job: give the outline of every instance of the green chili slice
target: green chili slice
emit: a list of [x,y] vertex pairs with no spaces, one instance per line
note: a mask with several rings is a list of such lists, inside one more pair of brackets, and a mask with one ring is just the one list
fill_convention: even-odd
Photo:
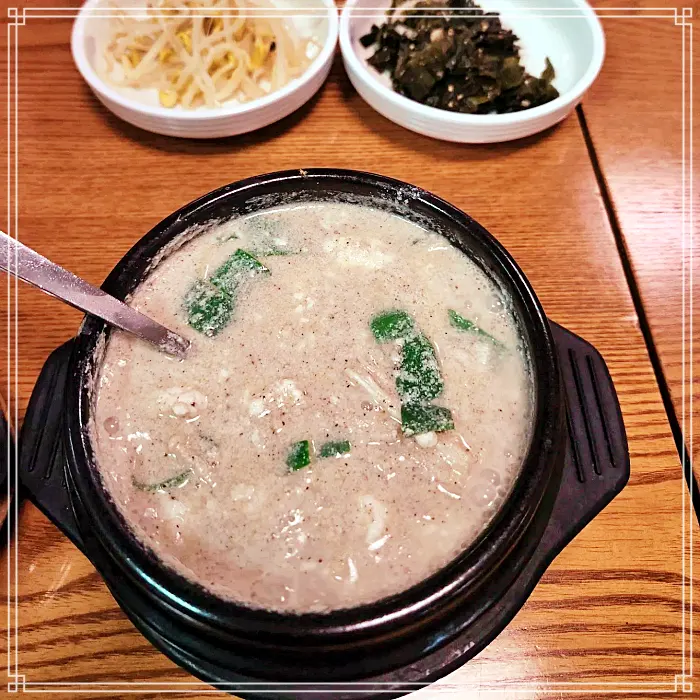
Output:
[[451,325],[461,331],[473,333],[491,341],[495,345],[502,348],[505,347],[503,343],[495,338],[490,334],[479,327],[470,320],[465,318],[455,311],[449,308],[448,313]]
[[401,360],[399,372],[396,378],[396,387],[403,403],[419,403],[429,401],[437,397],[442,393],[444,386],[434,349],[430,341],[423,334],[418,334],[406,340],[401,349]]
[[402,430],[406,436],[428,432],[439,432],[454,429],[454,424],[450,410],[446,408],[430,404],[424,404],[416,403],[414,404],[403,404],[401,408]]
[[412,317],[404,311],[400,310],[390,310],[381,313],[373,317],[370,323],[370,327],[378,343],[383,343],[389,341],[407,337],[414,333],[414,321]]
[[310,450],[310,444],[308,440],[303,440],[293,443],[291,446],[286,459],[286,463],[291,471],[296,471],[305,467],[311,463]]
[[234,300],[230,295],[202,281],[197,281],[187,293],[184,302],[187,312],[188,322],[191,327],[207,336],[212,337],[222,330],[230,321],[234,306]]
[[323,444],[318,453],[321,458],[340,457],[351,452],[351,443],[347,440],[342,441],[330,441]]

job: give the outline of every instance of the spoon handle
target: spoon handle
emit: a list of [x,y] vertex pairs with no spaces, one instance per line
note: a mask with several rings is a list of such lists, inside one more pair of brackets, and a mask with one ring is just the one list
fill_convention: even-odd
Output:
[[190,342],[120,301],[65,269],[53,263],[35,251],[0,230],[0,268],[26,282],[80,310],[98,317],[119,328],[132,333],[154,344],[167,353],[184,359]]

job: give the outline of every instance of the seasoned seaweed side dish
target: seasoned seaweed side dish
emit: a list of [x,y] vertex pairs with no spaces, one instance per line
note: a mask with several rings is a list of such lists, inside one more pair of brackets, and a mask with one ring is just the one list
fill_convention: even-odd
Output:
[[554,99],[560,95],[552,83],[556,74],[548,58],[540,78],[528,74],[520,63],[518,37],[510,30],[503,28],[498,16],[488,16],[471,0],[448,0],[441,2],[419,2],[411,8],[397,10],[395,0],[386,23],[380,26],[373,25],[371,31],[359,39],[364,47],[377,47],[367,62],[380,73],[389,72],[395,92],[426,105],[450,111],[472,114],[511,113],[542,105]]

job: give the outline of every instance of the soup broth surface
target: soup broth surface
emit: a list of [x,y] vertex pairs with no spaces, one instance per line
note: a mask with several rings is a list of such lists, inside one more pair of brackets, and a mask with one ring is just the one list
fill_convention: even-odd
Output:
[[[131,305],[192,340],[191,353],[182,362],[121,331],[112,331],[98,375],[93,427],[96,462],[106,488],[137,538],[174,570],[220,596],[255,607],[298,613],[353,607],[405,590],[443,567],[477,538],[505,500],[519,471],[529,441],[532,413],[531,377],[516,323],[507,301],[477,265],[444,238],[385,210],[345,203],[320,203],[278,208],[210,227],[166,257],[134,292]],[[225,300],[208,315],[193,303],[193,287]],[[221,296],[221,266],[233,258],[243,271]],[[208,320],[223,326],[211,337],[200,331]]]

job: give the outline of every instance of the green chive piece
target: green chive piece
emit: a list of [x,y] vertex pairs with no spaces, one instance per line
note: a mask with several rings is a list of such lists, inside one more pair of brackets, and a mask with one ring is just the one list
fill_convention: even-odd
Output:
[[209,281],[213,285],[231,296],[233,296],[240,283],[247,276],[259,273],[270,273],[269,269],[257,260],[253,255],[242,249],[237,249],[220,267],[215,270]]
[[224,327],[229,323],[234,307],[234,302],[232,297],[223,291],[201,281],[197,281],[185,296],[184,302],[187,312],[188,322],[191,327],[209,337],[213,337]]
[[451,325],[459,330],[476,334],[491,341],[495,345],[502,348],[505,347],[503,343],[479,327],[471,321],[463,317],[455,311],[449,308],[448,313]]
[[403,433],[407,436],[428,432],[439,432],[454,429],[454,424],[450,410],[436,405],[415,403],[411,404],[406,403],[402,405],[401,410],[402,427]]
[[418,403],[430,401],[442,393],[444,386],[434,349],[430,341],[423,334],[418,334],[406,340],[401,349],[401,360],[399,372],[396,378],[396,387],[403,403]]
[[404,311],[400,310],[389,310],[381,313],[373,317],[370,324],[371,329],[377,342],[382,343],[392,340],[409,337],[414,331],[414,321],[412,317]]
[[136,478],[132,476],[132,485],[136,488],[142,491],[152,492],[163,491],[183,486],[189,479],[192,474],[192,469],[188,469],[183,472],[161,482],[150,484],[139,482]]
[[187,312],[189,325],[206,336],[213,337],[230,322],[235,304],[235,293],[242,280],[248,275],[260,273],[269,273],[269,269],[246,251],[239,249],[217,269],[209,280],[198,280],[187,293],[184,301]]
[[305,467],[311,463],[310,450],[310,444],[308,440],[303,440],[292,444],[285,462],[291,471],[296,471]]
[[342,441],[330,441],[323,444],[320,449],[319,454],[320,458],[341,457],[351,452],[351,445],[349,441],[344,440]]

